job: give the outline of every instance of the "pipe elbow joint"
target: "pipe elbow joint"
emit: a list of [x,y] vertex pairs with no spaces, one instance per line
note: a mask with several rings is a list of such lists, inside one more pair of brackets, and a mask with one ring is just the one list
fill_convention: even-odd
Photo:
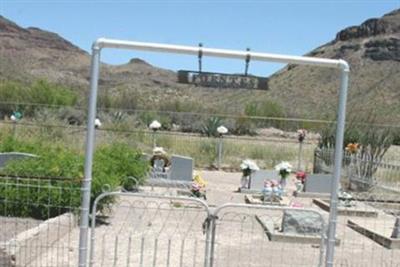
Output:
[[344,71],[349,72],[350,70],[350,66],[347,61],[343,60],[344,59],[339,59],[339,65],[340,69],[342,69]]
[[93,42],[92,49],[95,50],[101,50],[105,45],[106,39],[104,38],[98,38],[97,40]]

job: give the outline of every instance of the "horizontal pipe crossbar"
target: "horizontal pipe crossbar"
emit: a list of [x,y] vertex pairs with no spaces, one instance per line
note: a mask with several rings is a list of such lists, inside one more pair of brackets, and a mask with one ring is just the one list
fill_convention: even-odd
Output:
[[252,60],[291,64],[312,65],[342,69],[343,70],[348,71],[349,67],[346,61],[339,59],[330,59],[300,56],[292,56],[286,55],[243,51],[209,48],[201,47],[176,45],[153,43],[129,41],[108,39],[104,38],[99,38],[93,43],[93,48],[97,49],[108,48],[113,48],[135,50],[170,53],[194,55],[198,55],[199,51],[202,51],[203,56],[220,57],[224,58],[245,59],[250,56]]

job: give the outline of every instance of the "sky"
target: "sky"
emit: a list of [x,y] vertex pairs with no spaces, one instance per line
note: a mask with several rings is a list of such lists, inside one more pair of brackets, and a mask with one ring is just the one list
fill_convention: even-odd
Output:
[[[16,0],[0,0],[0,14],[23,27],[36,27],[56,33],[83,49],[90,52],[93,41],[100,37],[128,40],[197,46],[201,41],[204,47],[243,50],[249,47],[252,51],[293,55],[302,55],[334,39],[337,32],[346,27],[359,24],[370,18],[378,17],[400,7],[400,0],[338,0],[334,1],[324,0],[280,0],[266,0],[232,1],[216,0],[212,1],[188,0],[162,1],[106,0],[55,0],[51,1],[37,0],[24,1]],[[174,70],[198,70],[198,57],[145,52],[105,49],[102,53],[102,61],[111,64],[125,64],[132,58],[142,58],[153,65]],[[243,73],[245,68],[245,61],[203,57],[203,71],[210,71],[228,73]],[[266,77],[279,69],[284,65],[261,62],[250,62],[249,73]]]

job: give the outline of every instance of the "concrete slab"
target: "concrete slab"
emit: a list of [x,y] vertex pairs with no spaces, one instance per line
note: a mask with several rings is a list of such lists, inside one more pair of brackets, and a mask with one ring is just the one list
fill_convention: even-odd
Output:
[[[323,241],[320,235],[309,235],[291,234],[280,232],[281,231],[274,229],[276,228],[273,223],[269,220],[258,216],[256,214],[256,219],[260,224],[264,230],[267,236],[270,241],[281,242],[291,243],[312,244],[316,244],[320,245]],[[336,238],[336,246],[340,246],[340,240]]]

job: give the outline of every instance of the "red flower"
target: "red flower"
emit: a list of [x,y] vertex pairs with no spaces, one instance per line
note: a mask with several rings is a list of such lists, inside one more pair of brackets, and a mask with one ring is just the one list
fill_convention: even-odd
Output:
[[305,179],[306,181],[307,176],[306,172],[302,171],[298,171],[297,173],[296,171],[296,179],[300,180],[304,185]]

